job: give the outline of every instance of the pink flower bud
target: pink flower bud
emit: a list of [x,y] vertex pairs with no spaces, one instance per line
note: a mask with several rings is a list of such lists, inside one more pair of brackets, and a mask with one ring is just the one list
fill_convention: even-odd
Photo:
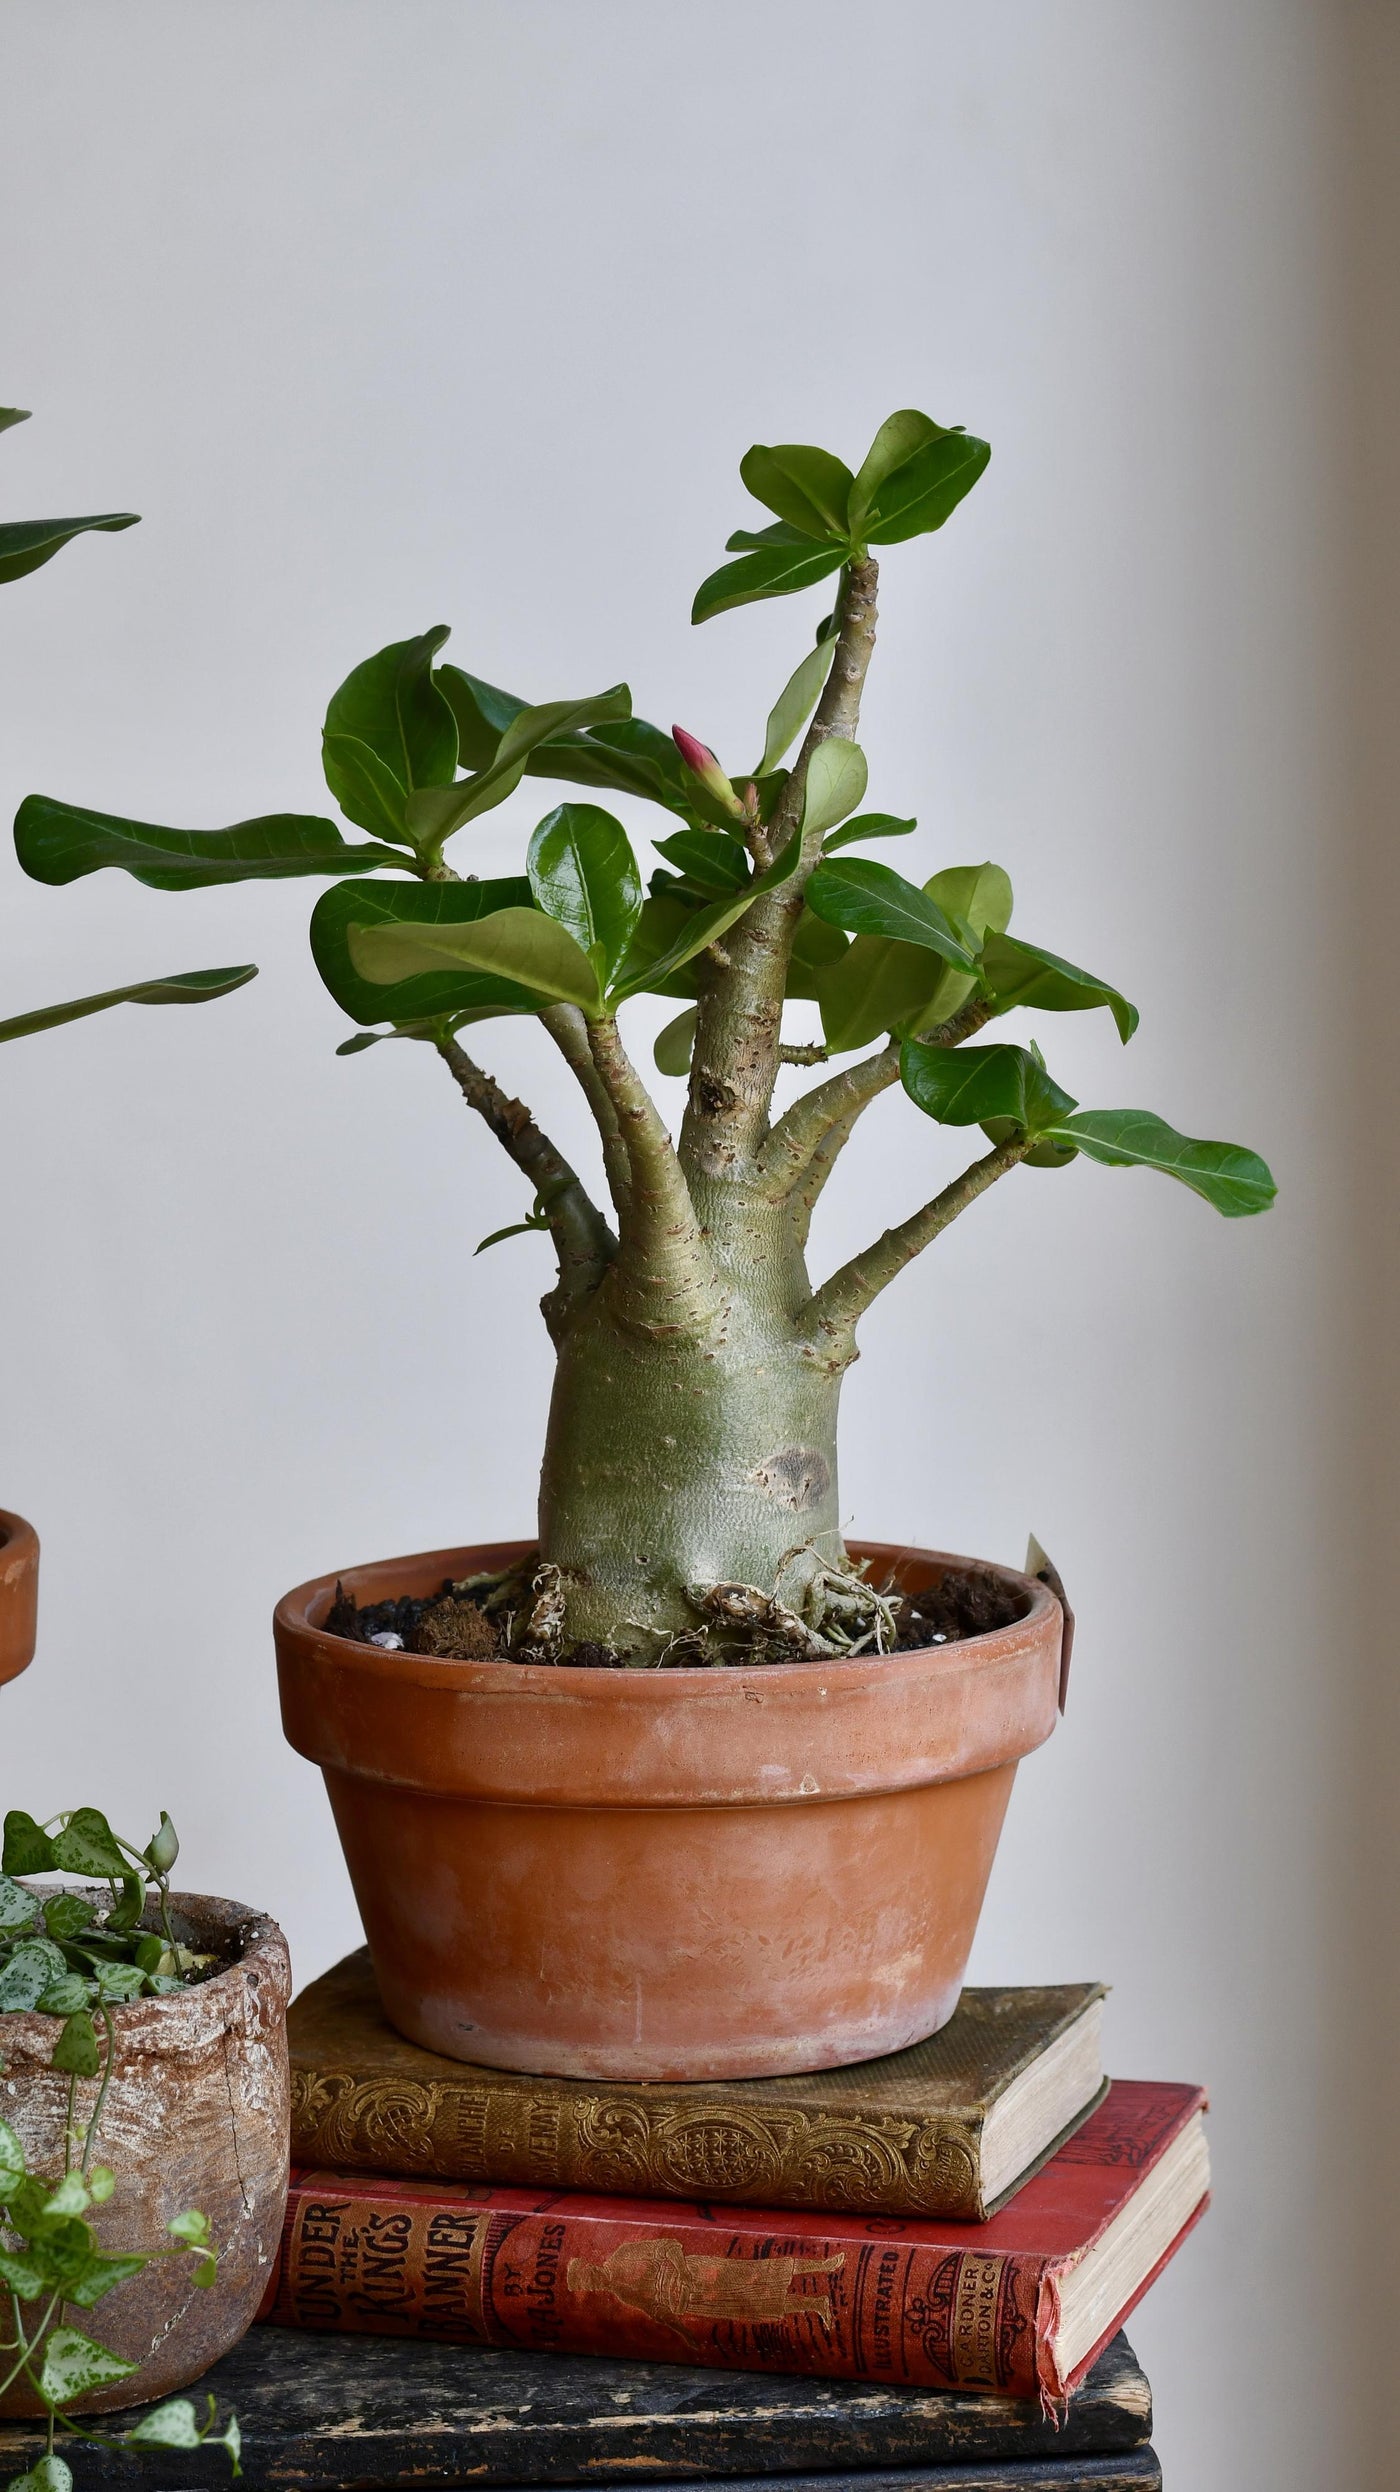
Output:
[[697,738],[678,725],[673,725],[672,734],[678,750],[687,768],[700,782],[711,796],[736,818],[743,818],[744,808],[713,752]]

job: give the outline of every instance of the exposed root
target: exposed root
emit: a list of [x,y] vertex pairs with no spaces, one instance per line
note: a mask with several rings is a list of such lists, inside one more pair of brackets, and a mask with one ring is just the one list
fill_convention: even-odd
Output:
[[452,1584],[454,1597],[475,1601],[482,1612],[495,1621],[502,1652],[521,1662],[557,1663],[562,1655],[565,1597],[561,1569],[533,1555],[501,1573],[473,1576]]
[[[719,1645],[743,1642],[743,1658],[763,1663],[800,1659],[851,1658],[868,1649],[884,1655],[898,1644],[901,1595],[878,1592],[861,1571],[835,1567],[820,1557],[809,1541],[789,1551],[779,1564],[772,1593],[738,1582],[689,1586],[686,1595]],[[786,1581],[791,1597],[781,1596]],[[734,1658],[732,1651],[716,1657]]]

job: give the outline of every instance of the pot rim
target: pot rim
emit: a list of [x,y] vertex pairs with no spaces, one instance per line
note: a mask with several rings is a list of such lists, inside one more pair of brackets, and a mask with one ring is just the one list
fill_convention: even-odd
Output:
[[1013,1622],[943,1645],[919,1646],[892,1653],[774,1663],[615,1668],[516,1662],[497,1658],[468,1661],[383,1649],[332,1633],[322,1623],[340,1583],[354,1588],[354,1578],[431,1565],[450,1577],[453,1561],[468,1557],[509,1565],[538,1545],[532,1538],[421,1552],[340,1569],[305,1581],[278,1600],[272,1621],[279,1644],[284,1636],[356,1677],[404,1688],[557,1692],[563,1679],[579,1690],[626,1681],[630,1689],[693,1691],[699,1686],[756,1686],[775,1691],[810,1685],[816,1672],[839,1689],[862,1685],[874,1671],[884,1684],[946,1664],[963,1672],[972,1660],[992,1667],[1022,1648],[1027,1630],[1041,1625],[1051,1611],[1063,1618],[1062,1606],[1045,1583],[1004,1564],[910,1544],[853,1539],[846,1542],[854,1556],[954,1570],[987,1573],[1025,1593],[1028,1605]]
[[[171,1890],[170,1908],[198,1931],[236,1939],[237,1953],[219,1973],[179,1991],[109,2004],[115,2038],[114,2065],[125,2057],[205,2049],[218,2035],[246,2021],[245,1997],[250,1966],[290,1991],[290,1961],[284,1934],[271,1915],[226,1898]],[[0,2045],[13,2071],[17,2058],[31,2063],[27,2073],[45,2073],[62,2018],[35,2010],[9,2010],[0,2016]],[[46,1879],[42,1890],[36,1878],[16,1881],[37,1891],[107,1893],[101,1881]]]

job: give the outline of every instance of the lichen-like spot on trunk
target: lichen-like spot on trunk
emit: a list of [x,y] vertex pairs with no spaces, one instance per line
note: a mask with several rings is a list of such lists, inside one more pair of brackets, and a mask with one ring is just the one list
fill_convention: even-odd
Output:
[[749,1481],[761,1493],[771,1498],[778,1504],[796,1513],[808,1512],[819,1506],[830,1493],[832,1478],[829,1462],[818,1448],[807,1446],[790,1446],[767,1457],[748,1474]]

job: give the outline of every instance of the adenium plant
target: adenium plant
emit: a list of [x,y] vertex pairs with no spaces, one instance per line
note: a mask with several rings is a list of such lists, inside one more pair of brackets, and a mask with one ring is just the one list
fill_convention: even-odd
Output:
[[[15,826],[24,868],[55,884],[112,864],[168,891],[259,876],[330,876],[311,919],[311,949],[326,987],[359,1028],[342,1054],[397,1036],[429,1048],[533,1189],[528,1219],[553,1239],[558,1278],[542,1304],[558,1357],[543,1468],[533,1651],[564,1656],[581,1645],[633,1663],[726,1657],[725,1625],[763,1626],[785,1657],[882,1645],[889,1609],[848,1565],[838,1522],[836,1407],[863,1315],[906,1266],[980,1197],[1015,1172],[1085,1160],[1170,1174],[1230,1218],[1264,1210],[1275,1188],[1251,1150],[1185,1137],[1147,1109],[1079,1105],[1052,1077],[1037,1045],[999,1034],[1008,1013],[1104,1010],[1126,1043],[1138,1014],[1109,981],[1010,931],[1012,887],[995,864],[952,865],[921,886],[863,851],[914,830],[912,818],[866,810],[867,766],[856,730],[874,644],[879,556],[942,527],[987,467],[987,444],[908,409],[886,420],[857,471],[811,445],[754,446],[740,474],[771,522],[738,532],[693,602],[697,624],[744,603],[830,586],[835,599],[769,714],[762,750],[746,769],[726,768],[696,734],[636,719],[627,686],[533,705],[441,659],[445,626],[384,648],[352,672],[329,703],[323,745],[326,780],[358,842],[327,819],[279,813],[217,831],[158,828],[33,795]],[[897,1084],[922,1116],[981,1134],[969,1165],[829,1276],[813,1283],[805,1256],[811,1215],[861,1114]],[[608,1199],[603,1207],[527,1108],[506,1095],[463,1041],[478,1024],[530,1013],[575,1076],[598,1130]],[[470,871],[470,827],[533,776],[584,788],[535,824],[518,875],[479,878]],[[676,1136],[623,1043],[624,1007],[642,993],[672,997],[681,1008],[656,1045],[657,1066],[689,1083]],[[666,817],[648,882],[621,822],[594,799],[611,791],[646,800]],[[783,1008],[794,998],[820,1007],[822,1043],[786,1045]],[[774,1115],[776,1078],[789,1062],[828,1067],[794,1104]]]
[[[197,970],[129,984],[58,1004],[49,1005],[0,1021],[0,1043],[28,1035],[129,1002],[147,1005],[184,1004],[210,1000],[246,983],[257,974],[255,966],[241,965],[233,968]],[[44,565],[75,537],[90,532],[119,532],[138,523],[138,514],[124,512],[45,520],[0,522],[0,584],[16,581]],[[28,419],[28,410],[0,407],[0,433]]]

